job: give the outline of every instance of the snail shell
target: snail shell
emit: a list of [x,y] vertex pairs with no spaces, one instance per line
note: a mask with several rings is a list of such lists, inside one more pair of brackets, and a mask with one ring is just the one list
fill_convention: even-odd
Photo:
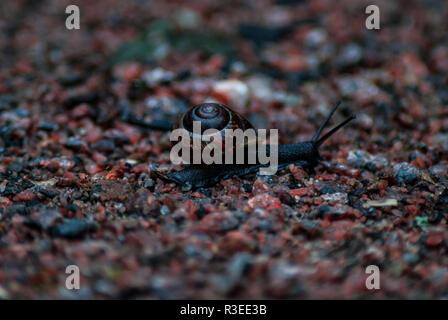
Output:
[[[201,152],[205,147],[211,143],[221,144],[222,152],[227,152],[229,151],[225,144],[226,129],[240,129],[244,131],[251,129],[255,130],[252,124],[240,114],[232,110],[223,104],[215,103],[204,103],[192,107],[183,114],[175,125],[175,128],[181,128],[186,130],[191,138],[197,138],[201,139]],[[204,132],[209,129],[216,129],[221,136],[221,139],[211,139],[211,136],[217,135],[217,131],[213,134],[204,134]],[[201,133],[199,136],[194,131],[193,125],[194,121],[199,121],[201,125]],[[245,139],[243,141],[244,145],[255,142],[251,140]],[[190,144],[190,148],[194,150],[193,144]],[[231,147],[236,149],[236,144]]]
[[250,122],[241,115],[222,104],[216,103],[204,103],[192,107],[181,117],[179,122],[177,125],[178,128],[183,128],[190,132],[193,132],[193,121],[200,121],[202,131],[213,128],[221,131],[225,129],[234,129],[241,128],[243,131],[250,128],[254,129]]

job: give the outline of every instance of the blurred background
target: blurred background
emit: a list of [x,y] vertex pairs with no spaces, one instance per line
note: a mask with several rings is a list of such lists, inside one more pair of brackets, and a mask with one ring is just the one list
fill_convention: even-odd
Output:
[[[446,298],[448,294],[447,250],[448,94],[448,5],[447,1],[311,0],[196,1],[86,0],[19,0],[0,3],[0,298],[386,298]],[[219,100],[245,115],[257,128],[279,128],[281,144],[309,140],[335,101],[344,101],[333,120],[335,124],[355,112],[358,121],[330,139],[321,152],[326,160],[335,164],[332,169],[321,169],[314,180],[297,167],[271,178],[232,179],[214,188],[186,193],[151,176],[151,169],[170,170],[168,136],[145,127],[152,120],[172,121],[193,104]],[[381,266],[384,289],[373,293],[364,288],[364,267],[372,263]],[[80,291],[65,290],[66,265],[80,265],[83,286]],[[65,8],[72,3],[80,8],[80,30],[67,30]],[[380,10],[380,30],[366,29],[366,6],[377,5]],[[394,199],[386,205],[368,206],[367,200]]]

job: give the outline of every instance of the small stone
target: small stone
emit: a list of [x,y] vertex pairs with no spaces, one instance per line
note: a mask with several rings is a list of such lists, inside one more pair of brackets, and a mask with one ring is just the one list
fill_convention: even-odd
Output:
[[225,253],[230,254],[245,251],[252,251],[255,247],[255,243],[253,239],[247,234],[239,231],[231,231],[226,234],[226,236],[221,240],[220,247]]
[[9,162],[8,169],[9,169],[15,172],[19,172],[23,170],[23,165],[21,163],[17,162],[11,162],[10,164]]
[[383,200],[370,200],[366,202],[366,206],[369,207],[382,207],[393,206],[397,206],[398,204],[397,200],[395,199],[385,199]]
[[241,110],[247,105],[249,97],[249,89],[247,85],[243,82],[239,80],[225,80],[216,82],[213,88],[214,92],[219,96],[223,96],[228,104],[237,108]]
[[65,221],[60,224],[52,228],[51,231],[52,236],[56,237],[71,238],[77,238],[83,235],[88,229],[88,224],[86,221],[77,219],[66,219]]
[[187,29],[194,29],[198,27],[200,25],[201,21],[201,16],[196,12],[192,10],[185,8],[184,8],[180,10],[175,14],[175,20],[178,25],[182,28]]
[[418,255],[413,253],[408,252],[403,255],[403,261],[409,264],[410,265],[414,265],[418,263],[420,259]]
[[72,108],[77,106],[83,103],[89,104],[93,104],[97,102],[100,98],[98,93],[94,92],[89,92],[89,93],[71,96],[67,98],[64,102],[64,105],[68,108]]
[[142,66],[137,62],[125,62],[114,67],[112,72],[114,76],[123,81],[130,82],[136,80],[140,75],[142,71]]
[[270,195],[266,193],[262,193],[252,198],[248,201],[248,203],[251,208],[262,208],[266,210],[272,210],[276,209],[282,212],[283,212],[283,207],[282,209],[281,203],[279,199]]
[[405,206],[406,211],[412,216],[415,216],[419,214],[420,212],[420,210],[418,206],[414,205],[409,205]]
[[377,155],[375,156],[365,151],[361,150],[355,150],[349,152],[346,159],[348,164],[357,168],[365,168],[370,171],[375,171],[379,169],[383,168],[389,165],[389,161],[385,158]]
[[149,179],[145,181],[144,186],[145,188],[149,188],[154,187],[155,183],[155,181],[153,179],[149,178]]
[[116,147],[114,141],[110,139],[101,139],[92,145],[92,148],[99,151],[106,152],[112,152],[114,151]]
[[1,286],[0,287],[0,300],[4,300],[9,299],[9,296],[7,291]]
[[314,48],[319,46],[327,42],[328,38],[328,34],[326,30],[321,28],[316,28],[318,29],[313,29],[308,32],[305,38],[305,44],[307,47]]
[[299,223],[294,225],[292,230],[293,234],[304,234],[308,236],[309,238],[313,238],[318,236],[322,234],[322,231],[317,222],[310,220],[306,219],[302,219]]
[[86,77],[83,74],[75,72],[71,72],[69,73],[68,73],[59,78],[59,83],[66,87],[69,87],[77,85],[83,83]]
[[327,217],[333,219],[335,219],[343,217],[345,213],[345,211],[343,208],[339,208],[327,205],[320,205],[318,209],[318,216],[323,217]]
[[258,44],[266,43],[267,42],[278,41],[287,35],[290,31],[289,26],[275,24],[265,25],[246,23],[244,23],[239,26],[239,32],[241,36]]
[[12,202],[9,198],[5,197],[0,197],[0,209],[4,209],[12,204]]
[[32,222],[33,222],[41,228],[45,230],[46,230],[53,226],[58,222],[62,221],[62,216],[58,211],[49,209],[51,210],[44,210],[36,212],[31,215]]
[[295,296],[303,294],[305,290],[301,281],[301,268],[297,265],[293,263],[289,262],[277,262],[270,268],[269,273],[269,292],[273,297],[280,298],[284,298],[291,294]]
[[336,183],[329,181],[320,181],[314,184],[314,188],[318,191],[323,195],[341,193],[345,192],[344,191],[343,187],[339,185]]
[[356,101],[368,101],[373,98],[384,95],[384,92],[372,81],[370,81],[364,77],[358,76],[342,76],[344,77],[339,77],[336,83],[342,95],[356,99]]
[[352,43],[344,47],[337,58],[336,59],[336,63],[339,68],[343,68],[356,65],[361,61],[362,57],[362,49],[359,45]]
[[35,199],[36,195],[30,190],[26,190],[14,196],[13,201],[29,201]]
[[448,133],[438,133],[436,134],[430,138],[430,142],[433,144],[440,145],[444,150],[448,150]]
[[443,233],[439,233],[435,232],[429,234],[426,240],[426,244],[427,246],[432,248],[437,247],[443,243],[444,239],[444,235]]
[[322,197],[325,201],[332,202],[340,202],[344,203],[348,202],[347,195],[347,193],[340,192],[336,192],[336,193],[327,194],[323,194]]
[[302,197],[308,195],[309,191],[308,188],[298,188],[300,189],[296,189],[290,190],[290,192],[291,196],[296,197]]
[[245,183],[244,185],[243,183],[242,189],[243,187],[244,192],[251,193],[253,188],[251,184]]
[[257,99],[258,99],[264,102],[270,102],[275,99],[275,94],[272,88],[271,80],[267,77],[256,75],[251,77],[247,80],[247,84],[250,90],[251,95]]
[[173,72],[167,71],[161,68],[156,68],[152,70],[144,73],[141,77],[147,86],[151,88],[163,83],[168,83],[172,81],[174,79],[175,75]]
[[0,110],[7,110],[13,107],[17,104],[17,102],[16,98],[12,95],[5,94],[0,96]]
[[281,202],[282,203],[287,205],[292,206],[295,204],[295,200],[293,196],[287,191],[282,190],[276,193],[278,198]]
[[448,175],[448,164],[437,164],[429,168],[429,170],[432,174],[437,175]]
[[43,120],[41,120],[38,124],[38,129],[50,132],[58,129],[58,125],[54,123]]
[[160,210],[160,213],[163,215],[169,215],[171,212],[169,208],[165,205],[163,205]]
[[252,256],[247,253],[239,253],[235,255],[234,255],[227,265],[228,272],[232,278],[240,278],[249,268],[252,262]]
[[396,179],[400,182],[407,184],[413,184],[420,178],[421,174],[421,172],[414,166],[413,165],[406,162],[402,162],[394,166],[393,169]]
[[72,149],[79,149],[83,146],[83,142],[79,136],[75,136],[73,137],[69,137],[65,143],[65,146]]
[[24,109],[20,108],[18,108],[13,111],[17,116],[18,116],[22,118],[29,117],[30,115],[31,114],[29,110]]

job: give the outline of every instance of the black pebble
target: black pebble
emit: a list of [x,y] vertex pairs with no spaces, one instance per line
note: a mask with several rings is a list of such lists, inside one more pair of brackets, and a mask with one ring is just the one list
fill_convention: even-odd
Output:
[[53,237],[73,238],[77,238],[83,235],[88,229],[88,224],[86,221],[77,219],[66,219],[65,221],[60,224],[56,226],[51,229],[51,233]]
[[54,123],[43,120],[41,121],[40,121],[38,125],[38,129],[46,131],[53,131],[58,129],[58,125]]
[[13,171],[15,172],[19,172],[23,170],[23,165],[21,163],[17,162],[11,162],[10,164],[9,162],[8,168]]
[[86,77],[83,74],[79,73],[67,73],[69,74],[65,75],[59,79],[59,83],[64,86],[67,87],[75,86],[84,82]]
[[92,145],[93,149],[104,152],[110,152],[114,151],[116,146],[115,145],[114,141],[109,139],[101,139]]
[[90,92],[86,94],[85,94],[68,97],[64,102],[64,105],[68,108],[72,108],[82,103],[89,103],[93,104],[99,101],[99,94],[95,92]]

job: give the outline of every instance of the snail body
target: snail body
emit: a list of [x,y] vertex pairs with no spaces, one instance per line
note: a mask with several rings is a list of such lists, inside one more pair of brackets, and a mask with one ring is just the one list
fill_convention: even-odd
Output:
[[[212,186],[223,180],[238,176],[254,173],[261,168],[265,167],[267,163],[262,163],[258,160],[254,163],[250,163],[245,161],[241,164],[192,164],[186,165],[184,169],[163,175],[157,172],[156,175],[163,180],[170,182],[174,182],[179,185],[187,186],[193,189]],[[326,118],[310,141],[291,144],[276,145],[268,144],[265,147],[267,155],[274,151],[274,146],[277,153],[278,169],[283,169],[291,164],[302,166],[312,170],[322,159],[318,150],[321,145],[333,134],[356,117],[350,117],[321,137],[321,133],[339,105],[339,103],[337,103]],[[191,132],[192,126],[192,121],[199,121],[204,125],[203,132],[208,129],[214,128],[223,133],[225,129],[240,129],[244,130],[253,128],[249,121],[242,116],[224,105],[211,103],[197,105],[188,110],[180,119],[180,123],[176,126]],[[247,144],[257,143],[249,140],[244,147],[248,148]]]

